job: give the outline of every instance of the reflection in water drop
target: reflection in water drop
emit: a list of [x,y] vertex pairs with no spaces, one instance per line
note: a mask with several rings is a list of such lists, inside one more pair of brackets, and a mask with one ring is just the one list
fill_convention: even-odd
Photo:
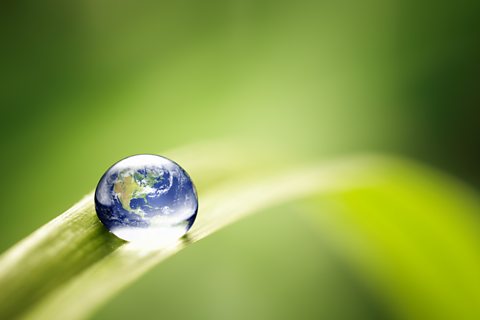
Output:
[[155,155],[136,155],[121,160],[108,169],[98,183],[95,194],[95,205],[98,217],[111,232],[120,238],[128,241],[150,245],[165,243],[180,238],[189,230],[195,220],[198,208],[198,199],[194,185],[187,173],[176,163],[163,157]]

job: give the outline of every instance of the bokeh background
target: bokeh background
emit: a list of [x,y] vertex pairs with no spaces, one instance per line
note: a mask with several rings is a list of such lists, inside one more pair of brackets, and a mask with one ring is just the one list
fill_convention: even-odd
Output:
[[[1,195],[0,252],[6,249],[66,209],[95,187],[99,177],[114,161],[134,153],[157,153],[201,142],[232,139],[260,145],[263,150],[278,149],[308,161],[371,152],[398,155],[419,161],[465,183],[469,191],[480,188],[480,40],[480,1],[299,1],[268,0],[180,1],[3,1],[0,5],[0,135],[2,176]],[[402,318],[398,312],[355,271],[356,266],[346,263],[303,213],[308,207],[291,204],[280,206],[237,223],[200,242],[162,264],[110,302],[95,316],[99,319],[128,318],[230,319],[355,318]],[[246,154],[240,161],[255,161],[255,154]]]

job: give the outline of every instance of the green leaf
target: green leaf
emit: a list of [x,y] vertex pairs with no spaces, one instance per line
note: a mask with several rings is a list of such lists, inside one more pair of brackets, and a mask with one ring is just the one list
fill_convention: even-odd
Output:
[[[480,264],[477,230],[479,225],[475,213],[480,207],[476,195],[468,195],[465,188],[454,183],[448,178],[407,162],[379,156],[360,156],[313,164],[302,164],[286,159],[282,167],[269,167],[269,157],[258,154],[254,162],[246,163],[239,160],[239,147],[213,144],[208,146],[192,147],[166,154],[182,163],[195,179],[200,197],[200,208],[197,222],[187,235],[176,243],[159,248],[139,248],[115,238],[99,222],[94,211],[92,194],[6,252],[0,261],[0,318],[21,317],[35,319],[80,319],[88,316],[117,293],[155,266],[185,247],[246,216],[287,202],[298,201],[309,207],[325,236],[353,263],[359,266],[359,274],[366,282],[376,284],[381,292],[386,291],[393,307],[414,318],[460,314],[466,316],[479,315],[478,308],[474,304],[480,296],[477,273]],[[329,205],[337,208],[338,215],[326,217],[319,208]],[[421,291],[421,300],[415,302],[410,291]]]

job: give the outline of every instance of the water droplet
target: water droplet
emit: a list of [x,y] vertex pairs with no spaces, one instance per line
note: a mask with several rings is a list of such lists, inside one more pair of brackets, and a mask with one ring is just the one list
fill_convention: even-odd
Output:
[[198,200],[195,186],[186,172],[176,163],[164,157],[153,155],[143,154],[129,157],[117,162],[107,170],[98,183],[95,193],[95,206],[98,217],[108,230],[120,238],[128,241],[151,245],[165,243],[180,238],[189,230],[195,220],[198,209]]

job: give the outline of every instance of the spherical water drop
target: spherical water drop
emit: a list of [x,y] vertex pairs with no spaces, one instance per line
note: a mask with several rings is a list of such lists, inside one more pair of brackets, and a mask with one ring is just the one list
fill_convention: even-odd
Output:
[[186,172],[176,163],[164,157],[156,155],[143,154],[129,157],[118,162],[108,169],[99,181],[95,193],[95,206],[98,217],[108,230],[120,238],[128,241],[149,244],[153,244],[165,242],[180,238],[189,230],[195,220],[198,209],[198,200],[195,186]]

